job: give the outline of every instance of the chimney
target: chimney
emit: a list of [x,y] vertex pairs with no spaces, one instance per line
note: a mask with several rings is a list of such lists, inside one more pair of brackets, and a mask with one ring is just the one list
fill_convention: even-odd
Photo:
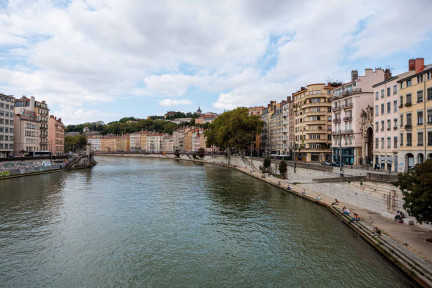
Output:
[[422,72],[425,66],[424,63],[424,58],[418,58],[414,59],[409,59],[409,71],[415,71],[415,73],[417,73]]
[[358,71],[356,70],[352,70],[351,73],[351,80],[352,82],[358,79]]
[[306,88],[305,87],[301,87],[301,91],[304,91]]
[[33,108],[34,110],[35,104],[35,97],[33,96],[31,96],[30,101],[30,108]]
[[390,79],[392,77],[391,70],[389,69],[385,69],[384,74],[385,72],[384,76],[384,79],[385,81]]

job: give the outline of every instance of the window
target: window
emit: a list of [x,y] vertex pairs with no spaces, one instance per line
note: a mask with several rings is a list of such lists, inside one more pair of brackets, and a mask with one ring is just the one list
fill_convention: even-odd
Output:
[[384,149],[384,137],[381,137],[381,149]]
[[397,112],[397,100],[394,100],[393,103],[394,108],[394,112]]
[[423,82],[423,73],[422,75],[418,75],[417,78],[417,83],[419,83]]
[[379,127],[379,123],[377,122],[375,122],[375,129],[376,127],[375,131],[378,132]]
[[398,126],[397,127],[397,123],[398,119],[396,118],[394,118],[394,129],[396,130]]
[[410,93],[406,95],[406,104],[411,104],[411,94]]
[[412,80],[410,79],[406,81],[407,87],[410,87],[412,84]]
[[432,109],[429,109],[427,112],[427,124],[432,124]]
[[400,117],[400,127],[403,127],[403,114],[401,114]]
[[406,118],[407,116],[406,123],[407,121],[407,125],[411,126],[412,124],[412,117],[411,113],[407,113]]
[[387,102],[387,113],[391,113],[391,102]]
[[403,96],[400,96],[400,107],[404,106],[403,105]]
[[398,145],[397,141],[398,143],[398,137],[396,136],[394,136],[394,147],[395,149],[398,148],[397,143]]
[[381,114],[384,114],[384,103],[382,103],[381,106]]
[[417,103],[419,103],[423,102],[423,90],[419,90],[421,91],[417,91]]
[[393,87],[393,93],[394,95],[397,94],[397,87],[396,83]]
[[375,107],[375,116],[379,116],[379,107],[377,104]]
[[423,146],[423,132],[418,132],[417,135],[417,145],[419,146]]
[[423,111],[419,111],[418,113],[417,111],[417,125],[423,125]]
[[382,89],[381,92],[381,98],[384,98],[384,89]]
[[400,136],[400,146],[403,146],[403,141],[404,137],[403,139],[403,133],[401,133]]
[[387,96],[388,98],[391,94],[391,88],[389,87],[387,87]]
[[379,98],[379,93],[380,92],[376,91],[375,96],[375,100],[378,100]]
[[432,131],[428,131],[427,134],[428,132],[427,137],[428,137],[427,141],[427,145],[429,146],[432,146]]
[[411,133],[407,133],[407,146],[412,146],[412,134]]
[[387,130],[391,130],[391,121],[389,118],[387,121]]
[[378,138],[375,138],[375,148],[378,149],[379,143],[379,142]]
[[432,100],[432,88],[428,88],[427,91],[427,100]]
[[382,120],[381,123],[381,131],[384,131],[384,120]]

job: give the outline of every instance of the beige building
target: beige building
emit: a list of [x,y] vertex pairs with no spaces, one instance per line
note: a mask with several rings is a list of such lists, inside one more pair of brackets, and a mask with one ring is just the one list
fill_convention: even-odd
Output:
[[161,152],[161,146],[162,142],[163,134],[159,133],[152,133],[154,134],[149,134],[147,135],[146,144],[146,152],[153,153],[157,153]]
[[174,142],[173,137],[174,136],[168,135],[164,135],[162,139],[162,141],[161,148],[162,152],[170,153],[174,152],[173,147]]
[[397,81],[399,88],[399,134],[400,146],[398,154],[399,163],[398,168],[398,172],[403,172],[428,159],[432,159],[432,65],[425,66],[423,57],[409,60],[409,71],[414,71],[415,73],[406,77],[402,78]]
[[130,151],[130,135],[128,134],[124,135],[120,135],[116,137],[116,151],[122,152],[126,152]]
[[141,149],[141,132],[138,132],[130,134],[130,151],[140,151]]
[[173,147],[174,151],[178,149],[180,152],[184,151],[185,132],[185,129],[178,129],[173,132],[173,140],[174,142]]
[[[51,115],[50,116],[48,120],[48,130],[47,128],[48,136],[48,150],[53,154],[60,154],[64,153],[64,133],[65,127],[60,118],[57,119],[55,116]],[[45,130],[42,130],[41,128],[41,132]]]
[[287,102],[285,101],[280,102],[282,103],[277,103],[276,105],[277,107],[274,111],[270,118],[270,148],[271,154],[279,154],[277,155],[283,154],[283,105]]
[[14,148],[14,136],[13,138],[14,132],[14,97],[8,95],[0,94],[0,158],[5,157],[11,156],[13,152]]
[[329,100],[332,96],[332,92],[336,85],[330,84],[319,83],[317,84],[311,84],[306,87],[302,87],[300,90],[293,94],[294,99],[293,113],[294,111],[294,132],[296,151],[296,159],[308,162],[319,162],[331,159],[331,104]]
[[40,123],[36,119],[34,111],[22,110],[22,114],[15,114],[14,121],[14,155],[18,156],[23,154],[29,152],[39,151],[40,147]]
[[116,138],[118,138],[114,135],[107,135],[100,138],[100,151],[104,152],[108,152],[108,153],[117,151],[117,142]]

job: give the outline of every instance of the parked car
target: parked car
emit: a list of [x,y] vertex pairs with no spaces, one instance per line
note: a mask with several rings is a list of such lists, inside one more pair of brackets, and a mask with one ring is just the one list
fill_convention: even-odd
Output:
[[324,161],[320,163],[322,164],[320,165],[329,166],[331,165],[331,163],[327,161]]
[[[340,167],[340,164],[337,162],[332,162],[331,161],[330,166],[335,167]],[[343,167],[343,162],[342,165]]]

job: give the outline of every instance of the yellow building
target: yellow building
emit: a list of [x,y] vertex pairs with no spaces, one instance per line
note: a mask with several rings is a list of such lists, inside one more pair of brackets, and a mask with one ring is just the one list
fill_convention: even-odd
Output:
[[148,133],[149,132],[141,132],[140,137],[140,143],[141,151],[146,151],[147,149],[146,144],[147,146],[146,141],[146,140]]
[[124,152],[130,151],[130,138],[129,134],[127,134],[125,135],[117,136],[116,141],[116,145],[117,151]]
[[329,99],[332,95],[333,86],[321,83],[308,85],[307,87],[301,87],[301,89],[293,94],[294,104],[294,132],[296,151],[296,159],[309,162],[319,162],[331,159],[331,105]]
[[409,70],[417,72],[416,73],[397,81],[399,86],[399,120],[400,126],[399,130],[400,138],[400,146],[398,154],[399,164],[398,172],[403,172],[428,159],[432,159],[432,65],[424,66],[424,58],[418,58],[409,60]]
[[100,141],[100,151],[105,152],[116,152],[117,150],[117,142],[116,138],[118,138],[114,135],[107,135],[103,137],[102,137]]

